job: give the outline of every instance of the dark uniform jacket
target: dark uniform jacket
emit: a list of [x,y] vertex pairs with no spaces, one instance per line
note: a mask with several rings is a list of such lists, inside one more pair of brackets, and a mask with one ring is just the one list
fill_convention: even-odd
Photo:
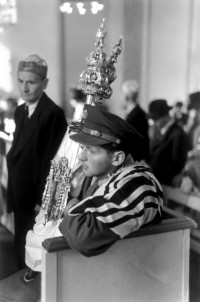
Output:
[[16,129],[12,146],[7,155],[8,177],[7,198],[8,212],[21,208],[23,216],[23,210],[33,210],[36,204],[41,204],[43,191],[45,186],[46,178],[50,168],[50,162],[53,158],[59,146],[66,131],[67,124],[63,110],[58,106],[44,93],[35,110],[30,119],[27,122],[24,126],[25,105],[23,104],[17,107],[15,114]]

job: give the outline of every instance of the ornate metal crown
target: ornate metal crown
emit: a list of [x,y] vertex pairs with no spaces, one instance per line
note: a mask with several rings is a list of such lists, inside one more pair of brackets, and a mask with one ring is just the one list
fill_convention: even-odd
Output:
[[83,89],[87,95],[92,95],[92,102],[95,106],[95,104],[102,103],[103,99],[108,99],[112,94],[112,89],[110,85],[116,78],[116,70],[114,65],[117,61],[117,56],[121,53],[122,49],[122,37],[120,38],[118,43],[113,47],[112,53],[108,59],[103,49],[105,45],[104,40],[106,36],[105,27],[105,21],[103,18],[103,22],[97,32],[96,37],[95,49],[86,59],[86,61],[88,68],[82,72],[80,76],[80,80],[84,85]]

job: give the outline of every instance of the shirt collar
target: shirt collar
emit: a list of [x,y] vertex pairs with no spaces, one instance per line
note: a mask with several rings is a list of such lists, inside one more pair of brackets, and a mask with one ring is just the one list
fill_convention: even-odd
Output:
[[31,104],[25,106],[29,107],[28,108],[28,112],[30,113],[28,115],[29,119],[34,112],[39,102],[39,100]]

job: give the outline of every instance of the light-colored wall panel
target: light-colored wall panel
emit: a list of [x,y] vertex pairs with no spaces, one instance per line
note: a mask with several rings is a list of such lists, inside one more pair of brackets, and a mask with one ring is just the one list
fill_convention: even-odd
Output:
[[190,55],[188,65],[188,92],[190,93],[195,91],[200,90],[200,36],[199,32],[200,28],[200,1],[198,0],[191,0],[191,10],[192,8],[191,17],[191,24],[190,43],[189,47]]
[[149,32],[150,38],[149,53],[150,55],[148,59],[149,61],[148,81],[149,101],[156,98],[166,98],[170,104],[171,103],[178,99],[185,100],[187,83],[188,62],[189,40],[190,18],[191,0],[150,0],[151,4],[149,13],[150,19],[151,17]]

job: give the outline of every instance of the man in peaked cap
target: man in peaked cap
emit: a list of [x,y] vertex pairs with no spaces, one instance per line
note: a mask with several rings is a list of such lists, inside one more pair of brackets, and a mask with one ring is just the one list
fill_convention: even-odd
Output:
[[161,218],[162,198],[162,189],[159,183],[149,169],[135,160],[134,156],[138,157],[138,152],[140,149],[141,138],[137,131],[121,118],[111,113],[103,111],[90,105],[85,105],[84,115],[86,116],[83,126],[79,132],[70,134],[71,139],[81,144],[82,150],[79,156],[85,180],[78,196],[73,196],[73,189],[71,193],[71,199],[67,206],[64,217],[59,227],[61,232],[67,241],[70,247],[89,257],[103,253],[116,241],[124,238],[131,233],[138,230],[142,225]]
[[19,62],[17,74],[19,92],[21,97],[24,101],[24,104],[18,106],[15,112],[15,118],[16,128],[13,141],[12,146],[7,156],[8,176],[7,199],[8,212],[14,212],[15,230],[15,244],[19,269],[25,267],[25,240],[27,231],[33,227],[35,219],[35,210],[36,206],[41,204],[47,176],[50,168],[50,162],[53,158],[57,150],[66,131],[67,124],[63,110],[50,99],[44,91],[48,85],[47,70],[47,62],[39,56],[34,54]]

